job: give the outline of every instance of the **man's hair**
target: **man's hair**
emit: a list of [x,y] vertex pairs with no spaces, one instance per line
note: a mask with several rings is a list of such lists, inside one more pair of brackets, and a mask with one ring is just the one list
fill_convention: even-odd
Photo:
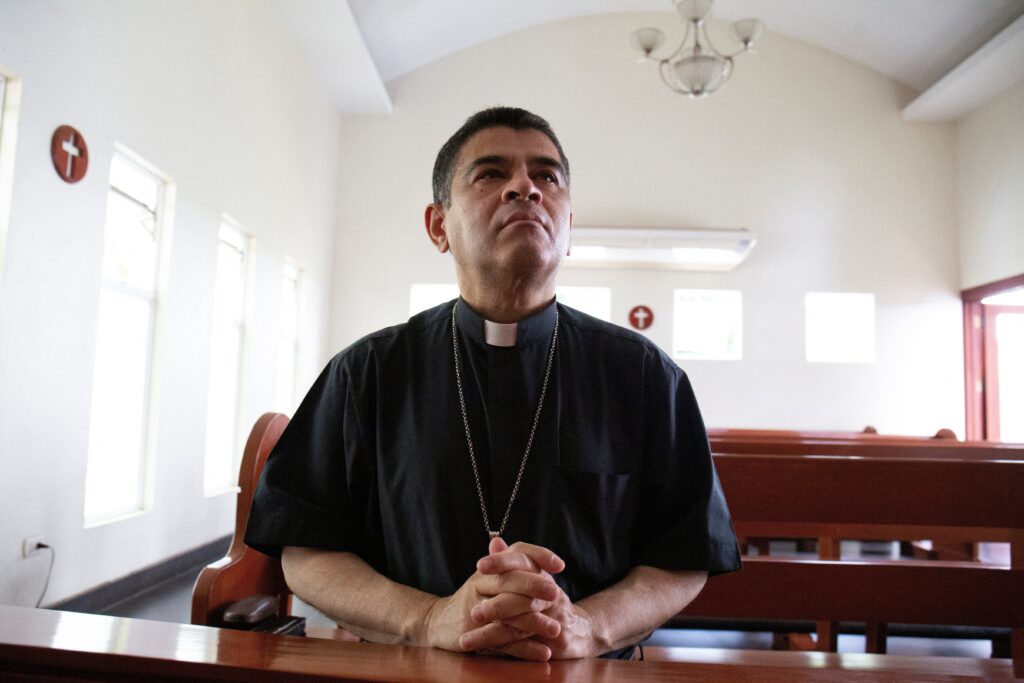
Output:
[[569,164],[561,145],[549,123],[543,118],[524,109],[509,107],[493,107],[474,114],[444,143],[437,155],[433,169],[433,202],[446,207],[451,205],[451,187],[457,161],[462,148],[471,136],[482,130],[495,127],[508,127],[516,130],[535,129],[546,135],[557,149],[564,172],[566,184],[569,185]]

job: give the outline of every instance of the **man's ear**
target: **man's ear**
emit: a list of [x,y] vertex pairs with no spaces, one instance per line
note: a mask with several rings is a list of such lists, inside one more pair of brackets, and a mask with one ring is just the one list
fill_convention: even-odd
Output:
[[424,219],[425,221],[425,226],[428,236],[439,252],[444,253],[449,250],[447,231],[444,223],[445,217],[445,211],[443,205],[431,203],[426,206]]

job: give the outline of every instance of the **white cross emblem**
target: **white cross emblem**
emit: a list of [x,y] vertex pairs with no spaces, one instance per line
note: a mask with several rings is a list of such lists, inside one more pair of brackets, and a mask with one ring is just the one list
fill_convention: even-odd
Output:
[[74,145],[74,134],[70,134],[68,140],[61,143],[61,149],[68,154],[66,165],[65,177],[70,179],[72,176],[72,166],[74,158],[79,157],[81,153],[80,149]]
[[634,311],[632,315],[635,321],[635,325],[640,329],[645,329],[647,326],[647,319],[651,316],[647,309],[641,307]]

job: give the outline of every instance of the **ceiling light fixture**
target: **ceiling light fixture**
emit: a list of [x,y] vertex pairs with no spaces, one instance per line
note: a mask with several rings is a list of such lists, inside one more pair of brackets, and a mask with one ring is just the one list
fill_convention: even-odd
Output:
[[714,93],[728,80],[732,72],[733,58],[739,54],[748,51],[763,32],[764,26],[759,19],[746,19],[734,22],[732,28],[736,37],[742,45],[742,49],[730,54],[723,53],[714,47],[709,38],[705,22],[714,0],[673,0],[677,11],[686,23],[686,32],[678,49],[666,58],[660,59],[651,55],[664,43],[665,34],[658,28],[642,28],[635,31],[632,37],[632,45],[643,53],[642,61],[658,61],[661,78],[671,90],[697,98]]
[[749,229],[695,229],[575,227],[572,231],[572,249],[564,265],[581,267],[685,270],[719,272],[731,271],[744,261],[756,243],[755,235]]

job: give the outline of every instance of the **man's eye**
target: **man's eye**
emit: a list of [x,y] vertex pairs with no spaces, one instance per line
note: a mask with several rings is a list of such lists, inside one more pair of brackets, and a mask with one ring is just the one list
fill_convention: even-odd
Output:
[[539,174],[539,177],[547,182],[558,184],[558,179],[557,175],[552,172],[545,171]]
[[489,179],[496,178],[500,177],[500,172],[496,169],[484,169],[478,176],[479,179]]

